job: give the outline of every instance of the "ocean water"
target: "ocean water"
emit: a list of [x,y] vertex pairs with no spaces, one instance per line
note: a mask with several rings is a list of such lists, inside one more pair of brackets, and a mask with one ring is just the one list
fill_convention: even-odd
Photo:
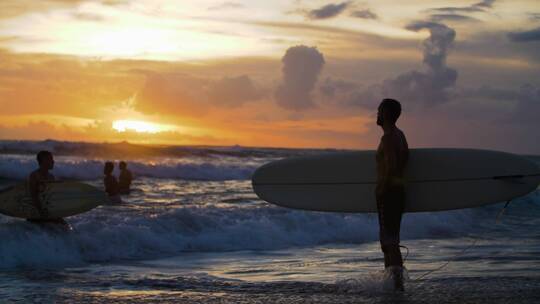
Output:
[[136,177],[131,195],[123,197],[123,204],[103,206],[67,219],[74,229],[68,232],[42,228],[22,220],[0,215],[0,302],[113,303],[376,303],[540,303],[540,189],[511,202],[497,222],[496,218],[504,206],[503,202],[479,208],[433,213],[405,214],[402,226],[402,245],[406,246],[408,277],[404,294],[390,291],[383,270],[383,262],[377,239],[377,219],[375,214],[348,214],[299,211],[274,206],[258,199],[251,189],[250,176],[257,167],[266,162],[288,156],[329,152],[325,150],[297,150],[232,147],[224,148],[198,147],[154,148],[120,145],[67,143],[54,141],[36,142],[0,142],[0,185],[7,185],[20,181],[36,166],[34,152],[44,148],[54,151],[56,163],[53,173],[58,179],[78,179],[100,187],[103,161],[125,158]]

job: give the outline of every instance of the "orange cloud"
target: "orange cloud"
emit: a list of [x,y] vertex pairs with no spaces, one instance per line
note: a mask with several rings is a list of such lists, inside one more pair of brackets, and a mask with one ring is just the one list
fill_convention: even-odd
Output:
[[74,57],[35,55],[18,55],[2,52],[0,57],[0,106],[4,115],[37,114],[51,114],[66,115],[78,117],[95,118],[102,107],[120,104],[131,96],[137,89],[141,80],[139,76],[127,73],[123,70],[99,61],[82,60]]

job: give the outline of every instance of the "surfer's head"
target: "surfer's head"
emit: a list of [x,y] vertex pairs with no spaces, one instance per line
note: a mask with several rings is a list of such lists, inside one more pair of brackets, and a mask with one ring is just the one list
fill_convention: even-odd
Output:
[[108,161],[105,163],[104,170],[104,174],[107,175],[111,175],[114,169],[114,164],[112,162]]
[[122,161],[120,161],[119,166],[120,169],[123,170],[127,168],[127,166],[126,162]]
[[401,104],[397,100],[391,99],[383,99],[378,108],[377,119],[377,125],[382,126],[386,120],[392,124],[396,123],[401,113]]
[[37,153],[37,161],[40,167],[41,168],[49,170],[53,169],[54,165],[54,161],[52,153],[49,151],[43,150]]

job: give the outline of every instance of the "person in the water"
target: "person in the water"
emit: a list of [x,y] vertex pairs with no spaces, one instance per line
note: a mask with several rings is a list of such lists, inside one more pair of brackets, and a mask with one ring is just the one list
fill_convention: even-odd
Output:
[[127,169],[127,165],[126,162],[122,161],[119,164],[120,173],[119,178],[119,193],[122,194],[129,194],[130,192],[130,187],[133,179],[133,175],[129,169]]
[[104,178],[103,180],[105,188],[105,191],[108,195],[111,202],[112,203],[119,203],[121,200],[119,194],[119,187],[118,182],[116,178],[112,173],[114,169],[114,165],[111,161],[107,161],[104,166]]
[[50,217],[45,201],[40,198],[40,194],[46,189],[48,183],[56,181],[54,175],[48,172],[54,168],[54,159],[51,152],[43,150],[38,153],[36,157],[39,167],[29,175],[28,184],[30,195],[33,203],[39,213],[39,218],[29,218],[28,221],[35,223],[55,223],[64,225],[68,225],[63,218]]
[[384,133],[382,137],[376,154],[377,172],[376,196],[379,224],[379,233],[381,248],[384,254],[384,259],[385,269],[392,276],[395,290],[404,290],[403,277],[403,262],[400,250],[400,226],[405,200],[405,194],[403,174],[408,161],[409,153],[407,141],[403,132],[395,125],[401,113],[401,104],[397,101],[393,99],[384,99],[380,104],[378,108],[377,123],[383,129]]

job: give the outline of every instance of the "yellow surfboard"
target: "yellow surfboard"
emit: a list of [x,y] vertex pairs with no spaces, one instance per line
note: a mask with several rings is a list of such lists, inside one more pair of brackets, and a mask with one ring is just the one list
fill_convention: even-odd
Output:
[[[66,181],[64,182],[49,182],[44,184],[43,190],[40,194],[40,200],[48,212],[48,218],[62,218],[86,212],[102,204],[108,203],[108,198],[105,192],[93,186],[84,183],[72,181]],[[29,219],[43,219],[36,207],[33,203],[29,192],[27,183],[21,183],[14,186],[0,190],[0,213],[10,216]]]

